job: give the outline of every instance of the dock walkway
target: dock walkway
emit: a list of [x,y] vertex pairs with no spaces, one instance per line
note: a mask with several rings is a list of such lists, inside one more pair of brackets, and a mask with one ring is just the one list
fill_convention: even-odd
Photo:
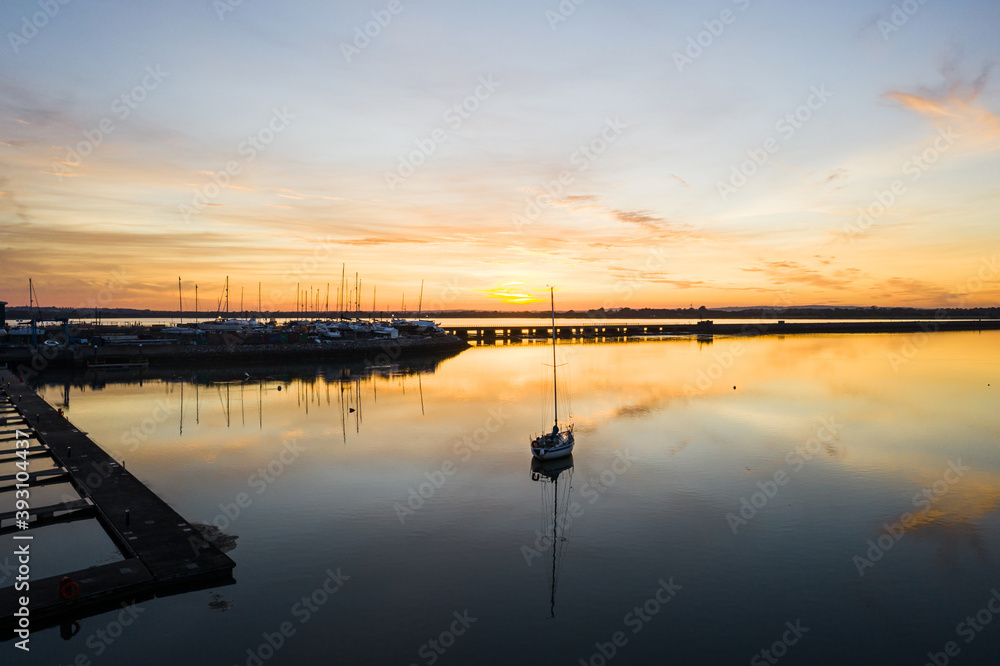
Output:
[[[32,509],[28,529],[18,529],[13,515],[0,514],[0,532],[31,536],[34,527],[95,516],[122,553],[124,560],[30,581],[30,590],[15,592],[14,584],[0,590],[0,627],[12,626],[19,596],[28,596],[33,628],[41,628],[43,618],[88,615],[88,606],[106,607],[110,603],[134,597],[150,598],[180,584],[186,587],[215,582],[231,584],[234,561],[203,539],[197,530],[140,481],[9,371],[0,367],[0,439],[5,457],[15,450],[15,429],[29,434],[32,453],[46,452],[52,457],[54,468],[32,475],[31,488],[52,478],[69,481],[80,495],[81,500]],[[78,596],[70,600],[60,597],[60,582],[64,574],[80,585]],[[72,544],[55,544],[35,539],[13,543],[30,543],[32,551],[47,548],[72,548]],[[9,480],[3,476],[5,488]]]

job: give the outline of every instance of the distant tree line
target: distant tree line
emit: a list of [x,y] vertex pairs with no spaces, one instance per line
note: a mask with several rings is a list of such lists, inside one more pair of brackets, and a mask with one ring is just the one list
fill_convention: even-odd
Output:
[[[774,308],[759,307],[741,308],[700,308],[605,308],[556,312],[560,318],[615,319],[748,319],[752,318],[783,319],[874,319],[885,320],[951,318],[1000,319],[1000,307],[956,308],[860,307],[825,307],[821,306]],[[446,311],[423,311],[422,317],[491,318],[543,318],[551,315],[547,310],[498,311],[474,310],[450,310]],[[179,318],[193,318],[195,313],[191,311],[154,310],[148,309],[110,308],[99,310],[99,316],[104,319]],[[41,319],[58,319],[62,318],[92,320],[96,315],[93,309],[46,307],[37,310],[36,316]],[[289,312],[264,312],[261,316],[310,318],[321,316],[320,312]],[[6,314],[8,320],[28,319],[32,316],[27,307],[7,307]],[[213,311],[199,311],[198,318],[205,319],[214,317]],[[416,311],[399,312],[395,315],[412,318],[417,316]],[[242,313],[230,311],[229,316],[238,317]],[[367,318],[371,313],[362,311],[360,315]],[[254,311],[247,311],[248,316],[259,314]],[[387,313],[379,312],[376,316],[387,316]]]

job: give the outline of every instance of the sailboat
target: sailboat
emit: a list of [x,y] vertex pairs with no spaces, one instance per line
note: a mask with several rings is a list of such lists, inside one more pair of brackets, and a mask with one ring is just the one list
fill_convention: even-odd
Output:
[[560,429],[558,418],[558,398],[556,374],[557,370],[556,357],[556,332],[554,302],[554,288],[550,287],[550,293],[552,320],[553,385],[554,393],[554,425],[551,432],[535,437],[531,442],[531,451],[533,456],[541,460],[548,460],[563,457],[571,454],[574,446],[573,424],[569,424],[565,429]]

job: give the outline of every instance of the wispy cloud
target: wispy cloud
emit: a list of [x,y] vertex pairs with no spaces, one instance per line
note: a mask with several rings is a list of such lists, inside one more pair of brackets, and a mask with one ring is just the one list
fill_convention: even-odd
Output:
[[885,93],[885,97],[910,110],[929,118],[939,127],[951,127],[962,136],[964,144],[975,152],[988,152],[1000,149],[1000,117],[981,104],[979,100],[991,68],[987,65],[975,79],[967,82],[958,75],[956,65],[950,61],[942,67],[945,82],[936,89],[922,89],[917,92],[892,91]]

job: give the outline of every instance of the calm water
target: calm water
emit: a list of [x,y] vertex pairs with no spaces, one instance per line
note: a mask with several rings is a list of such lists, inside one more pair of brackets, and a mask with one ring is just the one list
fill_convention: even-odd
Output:
[[[215,523],[237,538],[235,585],[141,602],[138,617],[114,639],[106,632],[119,613],[85,619],[76,638],[63,640],[55,628],[34,635],[31,664],[69,664],[81,653],[95,664],[674,664],[770,663],[761,651],[784,664],[925,664],[930,652],[959,651],[952,664],[994,663],[1000,648],[1000,620],[988,604],[1000,582],[1000,409],[1000,333],[814,336],[564,345],[560,381],[576,425],[577,443],[571,469],[532,470],[527,439],[551,424],[550,372],[545,345],[479,347],[430,366],[340,370],[334,367],[244,373],[191,373],[165,378],[107,375],[97,382],[49,383],[40,389],[78,425],[192,522]],[[34,547],[65,553],[68,530],[51,530]],[[92,534],[85,540],[95,562],[110,555]]]

